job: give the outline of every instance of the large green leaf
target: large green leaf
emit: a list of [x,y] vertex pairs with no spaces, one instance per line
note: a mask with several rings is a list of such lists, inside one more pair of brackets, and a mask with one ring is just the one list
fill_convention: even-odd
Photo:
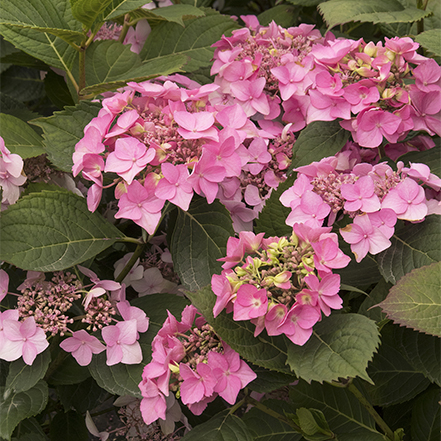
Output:
[[359,314],[333,314],[315,325],[312,337],[302,346],[292,344],[288,346],[288,363],[296,375],[309,382],[313,380],[318,382],[338,380],[338,379],[358,376],[368,382],[372,382],[365,370],[379,344],[379,334],[375,322]]
[[412,420],[411,433],[413,441],[437,441],[440,439],[441,425],[441,419],[440,392],[439,388],[431,388],[423,394],[413,403]]
[[441,260],[441,218],[437,215],[429,215],[423,222],[415,224],[407,223],[402,223],[396,228],[394,236],[390,239],[392,244],[388,249],[377,255],[377,261],[381,272],[384,278],[388,281],[395,284],[402,277],[414,269],[422,267]]
[[43,99],[44,95],[44,83],[40,76],[39,70],[14,65],[1,74],[0,79],[0,88],[1,92],[16,100],[23,102],[26,102]]
[[24,121],[11,115],[0,113],[0,136],[4,139],[5,145],[10,151],[12,153],[20,155],[24,159],[41,155],[45,152],[42,146],[42,138]]
[[205,12],[193,5],[179,4],[160,8],[156,8],[151,10],[145,9],[141,9],[134,11],[131,15],[137,18],[146,18],[152,26],[153,25],[158,24],[164,21],[177,23],[184,27],[184,18],[205,16]]
[[50,386],[59,386],[79,384],[89,378],[90,378],[90,373],[87,367],[83,366],[80,366],[70,353],[65,352],[61,348],[57,347],[54,351],[57,355],[53,354],[54,363],[54,367],[50,365],[49,370],[51,371],[46,374],[46,380]]
[[234,231],[229,213],[217,200],[209,205],[204,198],[197,198],[192,202],[188,211],[178,210],[178,213],[170,245],[173,258],[174,268],[178,274],[183,285],[193,291],[200,289],[209,283],[213,274],[221,272],[221,263],[215,260],[226,255],[226,246],[228,238],[234,235]]
[[46,350],[37,356],[32,364],[33,365],[27,365],[22,358],[15,361],[10,364],[8,375],[6,379],[5,389],[14,391],[16,393],[25,391],[32,388],[39,380],[43,379],[51,360],[50,351]]
[[[441,163],[440,159],[441,155],[441,140],[439,139],[435,139],[436,145],[432,148],[428,150],[422,151],[415,151],[407,153],[399,158],[399,160],[404,162],[406,166],[409,162],[416,163],[423,163],[430,167],[431,173],[441,177]],[[440,37],[441,40],[441,34]]]
[[42,427],[36,418],[31,417],[20,422],[17,429],[18,437],[13,437],[11,441],[49,441],[49,439],[42,429]]
[[377,354],[374,357],[373,361],[368,368],[368,373],[371,377],[374,383],[365,385],[373,404],[381,406],[387,406],[404,402],[410,400],[427,388],[430,382],[424,375],[420,373],[411,366],[396,347],[395,342],[393,325],[389,324],[382,328],[382,342]]
[[300,134],[294,145],[293,149],[294,157],[290,169],[291,170],[297,167],[307,165],[315,161],[320,161],[322,158],[335,155],[345,144],[349,137],[350,133],[341,127],[338,120],[333,121],[315,121],[309,124]]
[[441,341],[439,338],[425,334],[406,328],[398,326],[394,326],[394,334],[393,339],[396,348],[398,348],[407,361],[415,370],[424,374],[431,381],[436,383],[441,387]]
[[84,417],[77,412],[71,410],[65,413],[63,412],[58,412],[51,421],[50,428],[50,435],[51,441],[88,441],[89,437],[89,434],[86,426]]
[[358,313],[362,314],[379,323],[386,318],[386,314],[382,312],[378,305],[382,301],[386,298],[392,285],[381,278],[374,288],[371,290],[366,298],[360,306]]
[[0,419],[0,437],[9,440],[14,429],[20,421],[36,415],[42,411],[46,406],[48,398],[48,389],[47,385],[44,381],[40,380],[34,387],[24,392],[12,393],[6,396],[4,395],[5,390],[2,386],[0,389],[0,415],[2,416]]
[[319,5],[319,10],[323,15],[327,23],[329,28],[333,28],[334,26],[354,21],[380,23],[415,22],[431,14],[429,11],[425,11],[414,7],[405,8],[398,0],[365,0],[362,2],[355,2],[351,0],[330,0]]
[[378,305],[386,313],[388,318],[401,325],[429,334],[436,336],[441,337],[441,262],[437,262],[430,265],[415,269],[401,278],[395,286],[391,288],[390,292],[386,299]]
[[69,43],[79,43],[82,39],[84,35],[80,30],[75,29],[71,29],[69,24],[66,20],[62,10],[57,7],[57,2],[50,0],[29,0],[27,5],[18,3],[12,0],[2,0],[2,13],[0,17],[0,24],[3,24],[21,29],[31,30],[53,35],[62,39]]
[[245,359],[258,366],[275,371],[286,373],[291,373],[286,365],[287,350],[284,338],[280,336],[276,337],[269,337],[264,330],[258,337],[254,337],[255,326],[248,321],[233,321],[233,314],[227,314],[223,312],[215,318],[213,316],[213,309],[216,297],[209,287],[206,287],[197,292],[187,292],[187,296],[198,309],[210,325],[212,325],[218,335]]
[[180,54],[190,58],[185,67],[185,71],[190,72],[210,64],[215,49],[210,46],[221,38],[223,34],[227,34],[233,30],[239,27],[235,21],[228,17],[216,13],[208,14],[206,16],[188,20],[185,20],[185,28],[177,23],[166,22],[154,28],[149,36],[148,43],[144,47],[140,54],[141,58],[145,60],[151,60],[174,54]]
[[71,8],[73,16],[79,21],[84,24],[87,28],[91,27],[97,17],[108,7],[112,0],[70,0]]
[[88,210],[86,200],[70,192],[44,191],[40,193],[33,193],[21,199],[2,213],[2,223],[0,229],[0,233],[2,237],[2,246],[0,250],[0,259],[24,269],[44,272],[61,270],[83,262],[99,253],[124,236],[118,229],[107,221],[98,213],[92,213]]
[[351,392],[344,388],[333,386],[327,383],[321,385],[315,382],[309,384],[301,380],[298,385],[290,387],[290,400],[295,410],[303,407],[316,409],[322,411],[332,431],[337,434],[340,441],[340,434],[356,434],[353,440],[363,440],[365,435],[376,435],[375,421],[366,409]]
[[257,375],[257,378],[250,383],[246,386],[251,389],[260,393],[264,393],[274,391],[290,384],[297,380],[296,376],[292,374],[284,373],[267,369],[250,364],[250,366]]
[[66,172],[71,172],[73,164],[72,157],[75,150],[75,146],[84,135],[84,128],[93,118],[97,116],[100,108],[99,104],[83,101],[74,107],[66,107],[63,111],[55,112],[52,116],[48,117],[35,119],[30,123],[42,128],[44,132],[43,136],[46,153],[53,164],[60,169]]
[[103,11],[103,16],[102,21],[108,21],[124,15],[141,7],[146,4],[151,3],[152,0],[113,0],[108,6],[104,12]]
[[212,418],[208,421],[195,427],[183,437],[180,439],[183,441],[203,441],[207,440],[214,441],[252,441],[256,438],[252,436],[244,422],[238,417],[231,414],[227,410]]
[[268,26],[273,20],[280,26],[287,28],[295,24],[299,12],[299,8],[284,4],[285,5],[278,5],[265,11],[258,15],[259,23],[263,26]]
[[419,34],[415,37],[415,41],[416,41],[427,50],[437,56],[441,56],[441,29],[432,29]]
[[[33,29],[4,24],[0,24],[0,34],[15,46],[27,53],[43,61],[49,65],[55,67],[68,71],[72,66],[74,59],[77,54],[76,50],[65,41],[49,32],[43,32]],[[57,26],[62,26],[59,29],[66,29],[65,39],[71,32],[74,34],[82,32],[81,24],[73,18],[70,7],[67,1],[45,0],[30,0],[28,4],[23,5],[22,9],[25,16],[35,6],[37,14],[41,11],[43,14],[41,20],[55,20],[55,25],[53,22],[50,28],[57,29]],[[11,8],[18,3],[11,0],[8,0],[8,4],[12,4]],[[44,12],[44,5],[48,4],[48,12]]]

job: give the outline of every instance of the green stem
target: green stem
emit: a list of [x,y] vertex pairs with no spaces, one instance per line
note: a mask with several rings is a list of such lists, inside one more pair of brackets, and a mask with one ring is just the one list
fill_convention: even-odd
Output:
[[370,414],[374,419],[377,424],[389,439],[392,441],[394,440],[394,434],[392,430],[388,426],[378,413],[376,411],[372,405],[357,388],[352,382],[347,385],[348,390],[356,397],[363,406]]
[[249,396],[248,395],[245,399],[246,402],[253,405],[255,407],[267,414],[292,427],[296,432],[301,433],[302,433],[302,431],[300,427],[295,424],[295,423],[284,416],[273,410],[256,400]]
[[86,47],[82,45],[79,52],[79,82],[78,86],[79,92],[78,96],[79,100],[85,99],[80,95],[81,90],[85,88],[86,84],[85,75],[86,77],[86,65],[85,61],[86,51]]
[[118,282],[122,282],[122,281],[127,275],[130,271],[134,265],[137,259],[139,258],[143,251],[146,245],[145,243],[141,243],[143,244],[138,244],[136,249],[129,261],[128,261],[126,265],[116,278],[115,281]]
[[126,14],[124,18],[124,21],[123,26],[121,30],[120,37],[119,35],[118,41],[121,43],[123,43],[128,31],[130,27],[130,15],[128,14]]

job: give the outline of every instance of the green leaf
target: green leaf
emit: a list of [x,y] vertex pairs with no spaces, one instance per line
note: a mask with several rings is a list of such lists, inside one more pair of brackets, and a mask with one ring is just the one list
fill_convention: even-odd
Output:
[[376,256],[379,268],[385,280],[394,284],[402,277],[414,269],[422,267],[441,260],[441,220],[439,215],[429,215],[423,222],[415,224],[409,223],[401,223],[401,225],[396,227],[395,233],[391,239],[392,245],[386,250]]
[[87,367],[80,366],[74,358],[68,353],[64,352],[61,348],[57,348],[58,357],[62,357],[61,363],[57,365],[57,356],[53,355],[54,363],[56,363],[56,369],[51,369],[51,365],[49,368],[52,372],[47,380],[48,384],[52,386],[58,386],[78,384],[90,377],[90,373]]
[[29,418],[20,422],[16,431],[16,432],[20,436],[16,437],[12,437],[12,441],[47,441],[49,440],[36,418]]
[[14,429],[20,421],[38,414],[46,407],[48,396],[48,389],[47,385],[44,381],[40,380],[34,387],[24,392],[11,393],[5,397],[5,390],[2,386],[0,389],[0,414],[2,417],[0,420],[0,437],[4,438],[9,440]]
[[183,437],[182,436],[181,441],[199,441],[203,440],[218,441],[254,441],[255,438],[251,435],[246,425],[238,416],[228,414],[228,409],[217,415],[206,422],[195,427]]
[[84,413],[88,410],[92,410],[99,404],[100,398],[104,398],[107,394],[96,382],[92,377],[90,377],[79,384],[71,385],[63,385],[57,387],[57,392],[65,410],[67,411],[73,408],[80,413]]
[[370,292],[369,294],[360,306],[358,313],[362,314],[378,323],[386,318],[386,314],[382,312],[378,305],[382,301],[386,298],[392,285],[382,278],[377,284]]
[[179,4],[165,7],[157,8],[151,10],[145,9],[140,9],[130,14],[138,19],[146,18],[152,26],[160,23],[164,21],[177,23],[184,27],[184,18],[205,16],[205,12],[193,5]]
[[301,380],[297,385],[290,387],[290,399],[291,403],[295,409],[303,407],[316,409],[322,411],[331,430],[337,434],[337,439],[340,440],[340,434],[355,434],[360,438],[354,437],[353,441],[365,439],[362,435],[375,435],[378,433],[375,428],[375,421],[369,413],[356,397],[345,388],[336,387],[326,383],[322,385],[315,382],[309,384]]
[[292,383],[298,379],[292,374],[278,372],[260,367],[250,364],[250,366],[257,375],[257,378],[250,383],[249,383],[247,387],[254,391],[262,393],[270,392],[288,385]]
[[62,109],[66,106],[74,106],[75,103],[69,91],[69,89],[63,76],[57,74],[50,69],[46,74],[44,80],[45,90],[48,97],[52,102],[56,106],[60,109]]
[[441,271],[441,262],[437,262],[430,265],[415,269],[401,278],[395,286],[391,288],[390,292],[386,299],[378,305],[386,313],[388,318],[401,325],[429,334],[436,336],[441,337],[441,281],[440,277]]
[[[253,407],[243,415],[242,420],[247,426],[255,441],[298,441],[303,440],[302,436],[289,425],[281,421],[254,407]],[[288,403],[277,400],[265,400],[264,404],[282,415],[287,411],[287,405]],[[283,403],[281,407],[279,403]]]
[[79,21],[84,24],[87,28],[91,28],[96,18],[108,7],[112,0],[70,0],[71,8],[73,16]]
[[40,76],[40,74],[37,70],[19,66],[11,66],[9,69],[1,74],[1,84],[0,88],[1,92],[19,101],[26,102],[41,99],[44,95],[44,83]]
[[267,26],[272,22],[270,21],[275,21],[278,25],[287,28],[293,26],[296,21],[296,15],[299,9],[288,5],[279,5],[272,8],[266,10],[262,13],[257,16],[259,23],[263,26]]
[[104,12],[103,11],[103,16],[102,21],[108,21],[120,17],[141,7],[146,4],[151,3],[152,0],[113,0],[108,6]]
[[235,21],[228,17],[213,12],[212,14],[184,21],[185,27],[175,23],[166,22],[154,28],[149,36],[148,40],[140,54],[141,58],[145,60],[151,60],[163,57],[167,55],[178,54],[183,55],[189,58],[188,62],[185,66],[185,71],[190,72],[202,67],[209,65],[214,53],[214,49],[210,46],[220,39],[223,34],[227,34],[233,30],[239,27]]
[[49,158],[54,165],[63,171],[71,173],[73,164],[72,157],[75,150],[75,146],[84,135],[84,128],[93,118],[97,116],[101,107],[99,104],[83,101],[74,107],[66,107],[63,111],[55,112],[52,116],[43,118],[33,119],[30,123],[42,128],[44,132],[43,136],[45,148]]
[[325,0],[287,0],[288,2],[289,3],[290,3],[297,6],[302,6],[309,7],[316,6],[324,1]]
[[309,441],[325,441],[336,437],[335,436],[330,429],[325,417],[321,411],[314,409],[309,409],[302,407],[297,410],[294,420],[300,428],[305,439]]
[[50,351],[46,350],[36,357],[32,365],[27,365],[22,358],[15,361],[10,364],[9,373],[6,379],[5,390],[11,390],[17,393],[19,392],[23,392],[32,388],[39,380],[43,379],[51,360]]
[[86,426],[84,417],[80,414],[71,410],[66,413],[62,412],[58,412],[52,420],[50,426],[50,435],[51,441],[89,441],[89,434]]
[[45,153],[45,152],[42,146],[42,138],[25,122],[11,115],[0,113],[0,136],[4,139],[5,145],[10,151],[11,153],[20,155],[24,159],[31,157],[35,157]]
[[431,173],[441,177],[441,163],[440,159],[441,155],[441,141],[439,138],[435,140],[436,144],[433,148],[421,152],[417,151],[407,153],[399,158],[399,160],[404,162],[406,165],[411,162],[414,163],[423,163],[429,166]]
[[227,210],[216,200],[210,205],[201,197],[193,200],[188,211],[179,209],[170,245],[174,264],[174,269],[178,274],[183,285],[190,290],[195,291],[210,283],[213,273],[221,273],[221,263],[215,260],[226,255],[226,246],[228,238],[234,235],[231,219]]
[[358,314],[333,314],[315,325],[312,337],[302,346],[292,344],[288,345],[288,364],[297,376],[309,382],[313,380],[321,383],[325,381],[336,381],[340,378],[354,377],[358,376],[368,382],[372,382],[366,371],[367,366],[378,346],[379,342],[378,330],[374,321]]
[[406,360],[397,348],[393,337],[394,333],[394,325],[388,324],[382,328],[382,342],[377,354],[374,357],[373,361],[368,368],[368,373],[371,377],[374,383],[365,385],[373,404],[381,406],[387,406],[404,402],[410,400],[427,388],[430,383],[423,375],[415,370]]
[[19,5],[15,2],[11,0],[2,0],[2,14],[0,17],[0,24],[3,24],[28,30],[38,31],[46,34],[50,34],[60,38],[69,43],[79,43],[83,37],[83,33],[75,29],[71,29],[62,12],[55,2],[51,0],[30,0],[28,5]]
[[245,359],[258,366],[268,369],[289,374],[290,372],[286,364],[287,351],[285,340],[281,337],[269,337],[264,330],[258,337],[254,337],[254,332],[255,326],[247,321],[233,321],[233,314],[227,314],[223,312],[215,318],[213,316],[213,309],[216,297],[208,286],[197,292],[186,292],[192,303],[201,313],[207,321],[215,330],[219,336]]
[[435,382],[441,387],[441,342],[439,338],[398,326],[394,326],[394,335],[393,339],[396,347],[406,359],[409,364],[417,371],[423,373],[431,382]]
[[125,237],[121,232],[98,213],[91,213],[88,209],[85,199],[69,192],[44,191],[40,193],[33,193],[21,199],[2,213],[2,223],[0,229],[2,237],[2,246],[0,252],[0,259],[26,270],[41,271],[45,272],[62,270],[83,262],[99,253],[110,246],[117,240]]
[[441,421],[441,408],[439,403],[440,397],[440,392],[439,388],[431,388],[419,397],[413,404],[411,433],[413,441],[437,441],[440,439]]
[[419,34],[415,37],[415,41],[416,41],[427,50],[432,53],[436,56],[441,56],[441,29],[432,29]]
[[265,232],[267,237],[276,236],[291,236],[293,229],[284,222],[291,211],[289,207],[284,207],[280,201],[280,197],[284,191],[291,187],[294,184],[295,176],[297,174],[293,174],[284,182],[280,184],[277,190],[272,192],[270,198],[265,201],[265,205],[257,220],[255,222],[255,232],[258,233]]
[[365,0],[362,2],[355,2],[351,0],[332,0],[320,4],[318,8],[326,21],[330,30],[334,26],[354,21],[379,23],[415,22],[431,14],[431,11],[426,11],[412,7],[406,8],[397,0]]
[[[31,111],[21,102],[5,94],[0,91],[0,108],[3,113],[14,116],[26,122],[39,116],[38,114]],[[41,128],[36,128],[37,133],[42,133]]]
[[315,161],[320,161],[322,158],[334,155],[344,146],[349,137],[350,133],[341,127],[338,120],[333,121],[315,121],[309,124],[300,134],[294,145],[293,152],[295,155],[291,164],[289,170],[302,166],[307,165]]

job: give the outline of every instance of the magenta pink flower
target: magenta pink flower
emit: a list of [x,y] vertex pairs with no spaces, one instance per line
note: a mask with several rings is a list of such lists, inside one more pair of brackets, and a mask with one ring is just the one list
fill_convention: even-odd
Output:
[[196,367],[196,372],[187,365],[182,362],[179,366],[179,372],[184,381],[182,383],[180,389],[182,402],[185,404],[189,404],[199,402],[205,397],[209,397],[213,394],[215,385],[216,385],[217,381],[216,377],[212,374],[212,370],[206,363],[198,363]]
[[300,204],[294,208],[286,219],[286,223],[292,227],[295,223],[304,223],[312,227],[319,227],[323,224],[323,220],[327,217],[331,210],[330,206],[324,202],[322,198],[311,190],[306,190],[303,194],[300,200]]
[[237,292],[237,296],[234,305],[234,320],[248,320],[262,316],[267,312],[268,296],[267,292],[264,288],[259,290],[253,285],[244,284],[246,285],[241,285]]
[[231,87],[232,94],[239,100],[247,116],[251,116],[258,112],[263,115],[267,115],[270,113],[270,109],[267,97],[263,92],[266,82],[265,78],[258,78],[252,81],[248,80],[238,81],[232,84]]
[[71,352],[73,357],[75,358],[79,365],[84,366],[89,365],[92,359],[92,354],[98,354],[105,350],[105,346],[95,337],[89,334],[83,329],[72,333],[72,336],[64,340],[60,343],[60,347],[67,352]]
[[166,418],[166,411],[167,407],[165,397],[158,388],[155,382],[144,377],[138,386],[143,397],[140,404],[140,409],[144,422],[148,425],[155,421],[159,418],[165,420]]
[[118,310],[125,321],[128,321],[135,318],[137,325],[137,332],[142,333],[146,332],[149,326],[149,318],[147,317],[145,312],[141,309],[130,305],[129,301],[122,301],[117,304]]
[[342,184],[340,188],[342,197],[346,200],[344,206],[345,210],[353,212],[360,210],[367,213],[378,211],[381,205],[377,195],[374,193],[375,189],[374,182],[370,176],[362,176],[354,184]]
[[351,249],[355,256],[358,263],[366,256],[368,252],[375,255],[388,248],[392,244],[389,240],[378,228],[374,228],[371,223],[368,215],[363,215],[355,217],[353,224],[350,224],[340,230],[340,233],[345,241],[351,245]]
[[107,326],[102,329],[102,336],[107,345],[106,351],[107,353],[107,365],[111,366],[121,362],[125,364],[139,364],[142,360],[142,355],[141,348],[137,340],[137,319],[132,319],[127,321],[119,322],[115,325]]
[[286,316],[288,312],[287,307],[283,304],[274,304],[269,307],[268,312],[265,317],[265,322],[264,326],[267,331],[268,335],[272,336],[279,335],[284,332],[280,330],[280,326],[285,320]]
[[395,212],[391,209],[387,208],[383,208],[376,212],[372,213],[368,213],[369,219],[373,227],[379,229],[383,233],[386,238],[390,239],[394,233],[394,227],[397,221],[397,216]]
[[406,178],[389,192],[384,198],[382,202],[382,207],[392,209],[397,215],[398,219],[402,219],[406,220],[415,221],[424,219],[428,212],[424,190],[421,186],[419,186],[412,178]]
[[214,118],[211,112],[202,111],[194,114],[186,111],[177,111],[172,115],[179,126],[178,133],[185,139],[197,139],[204,138],[216,141],[218,141],[218,132],[214,126]]
[[324,275],[320,281],[317,276],[311,274],[305,277],[305,281],[310,289],[305,289],[302,291],[313,296],[317,295],[317,302],[321,310],[326,316],[330,315],[332,309],[341,309],[343,301],[338,294],[340,287],[340,275],[328,273]]
[[217,383],[214,388],[214,392],[216,392],[230,404],[233,405],[236,401],[237,396],[239,392],[243,388],[257,377],[253,370],[242,360],[237,352],[231,349],[228,345],[224,345],[225,349],[223,354],[212,352],[208,353],[208,365],[212,368],[213,376],[217,379]]
[[3,333],[5,338],[3,346],[1,349],[1,358],[7,361],[12,361],[16,360],[22,356],[25,363],[31,366],[37,355],[45,350],[50,345],[42,328],[38,327],[37,326],[33,317],[29,317],[22,322],[8,319],[3,321]]

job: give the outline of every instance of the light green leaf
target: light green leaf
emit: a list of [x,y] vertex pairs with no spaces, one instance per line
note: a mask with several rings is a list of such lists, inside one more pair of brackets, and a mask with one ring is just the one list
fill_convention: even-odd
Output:
[[189,57],[189,61],[185,66],[185,71],[190,72],[204,66],[209,65],[214,53],[214,49],[210,46],[220,39],[223,34],[227,34],[233,30],[239,27],[235,21],[228,17],[216,13],[208,14],[206,16],[184,21],[185,27],[175,23],[166,22],[154,28],[149,36],[148,40],[140,54],[141,58],[145,60],[151,60],[174,54],[180,54]]
[[415,269],[401,278],[395,286],[391,288],[390,292],[386,299],[378,305],[386,313],[388,318],[401,325],[429,334],[436,336],[441,337],[441,262],[437,262],[430,265]]
[[62,171],[71,172],[73,164],[72,157],[75,150],[75,146],[84,135],[84,128],[93,118],[97,116],[101,107],[99,104],[83,101],[74,107],[66,107],[63,111],[55,112],[52,116],[43,118],[33,119],[30,123],[42,128],[44,132],[43,136],[44,140],[45,149],[51,162]]
[[103,14],[102,21],[108,21],[124,15],[141,7],[146,4],[151,3],[152,0],[113,0],[106,9]]
[[437,56],[441,56],[441,29],[432,29],[419,34],[415,37],[415,41],[416,41],[427,50]]
[[209,287],[206,287],[197,292],[187,292],[186,294],[191,300],[193,305],[198,309],[208,322],[215,330],[217,334],[246,360],[258,366],[275,371],[289,374],[290,372],[286,364],[287,350],[284,338],[280,336],[276,337],[269,337],[264,330],[258,337],[254,337],[255,326],[248,321],[233,321],[233,314],[227,314],[223,312],[215,318],[213,316],[213,309],[216,297]]
[[390,239],[392,244],[389,248],[376,256],[377,261],[381,273],[386,280],[394,284],[402,277],[414,269],[422,267],[441,260],[441,218],[437,215],[429,215],[423,222],[415,224],[401,222],[401,225],[397,225],[394,236]]
[[[138,82],[149,80],[161,75],[167,75],[178,72],[182,72],[182,66],[184,66],[187,61],[187,57],[183,55],[173,55],[163,56],[152,60],[148,60],[139,65],[128,71],[123,70],[120,76],[112,80],[106,79],[107,82],[88,86],[82,90],[82,94],[97,94],[105,91],[112,90],[125,86],[127,82],[131,81]],[[118,66],[123,68],[124,65],[121,65],[118,61]],[[127,48],[129,46],[123,46]]]
[[21,29],[31,30],[53,35],[62,39],[68,43],[76,43],[80,42],[84,34],[80,31],[75,29],[71,29],[62,12],[55,2],[51,0],[30,0],[27,5],[19,4],[11,0],[2,0],[2,13],[0,17],[0,24],[11,26]]
[[5,389],[13,391],[17,393],[25,391],[32,388],[39,380],[43,379],[51,360],[50,351],[46,350],[36,357],[32,365],[27,365],[21,358],[11,363],[9,368],[9,372],[6,380]]
[[45,152],[42,146],[42,138],[25,122],[11,115],[0,113],[0,136],[4,139],[5,145],[10,151],[11,153],[20,155],[24,159],[41,155]]
[[[49,65],[55,67],[68,71],[71,67],[74,59],[77,55],[77,51],[65,41],[48,32],[43,32],[29,28],[22,28],[12,25],[0,24],[0,34],[15,46],[27,53],[43,61]],[[70,7],[67,1],[45,0],[32,0],[32,4],[37,11],[37,16],[40,12],[42,15],[39,19],[39,24],[45,23],[51,28],[63,29],[67,32],[66,37],[72,32],[72,35],[82,32],[81,24],[73,18]],[[9,6],[13,11],[17,9],[17,3],[12,0],[7,0]],[[31,14],[31,8],[24,7],[18,16],[23,13],[25,17],[27,13]]]
[[302,166],[307,165],[315,161],[320,161],[322,158],[335,155],[345,144],[349,137],[350,133],[342,128],[337,120],[333,121],[315,121],[309,124],[300,134],[294,145],[293,150],[294,157],[289,170]]
[[425,11],[414,7],[405,8],[398,0],[366,0],[362,2],[355,2],[351,0],[331,0],[320,4],[318,8],[326,21],[329,29],[334,27],[334,26],[354,21],[380,23],[415,22],[431,14],[429,11]]
[[437,441],[440,439],[441,425],[441,407],[439,403],[440,399],[440,392],[439,388],[433,388],[428,390],[417,399],[413,404],[411,433],[413,441]]
[[251,435],[246,425],[238,416],[228,414],[228,409],[223,412],[210,419],[210,420],[197,426],[190,431],[183,437],[182,436],[181,441],[201,441],[205,440],[216,441],[254,441],[255,438]]
[[377,327],[374,321],[358,314],[333,314],[315,325],[312,337],[302,346],[292,344],[288,345],[288,363],[295,374],[299,377],[309,382],[313,380],[321,383],[325,381],[336,381],[340,378],[354,377],[358,376],[368,382],[372,382],[366,372],[367,366],[379,344],[379,336]]
[[394,333],[393,340],[397,349],[399,349],[408,362],[415,370],[424,374],[431,381],[441,386],[441,342],[439,338],[408,329],[400,326],[394,326]]
[[174,269],[178,274],[183,285],[190,290],[195,291],[210,283],[213,273],[221,273],[221,263],[215,260],[226,255],[226,246],[228,238],[234,235],[231,218],[227,210],[216,199],[212,204],[208,204],[204,198],[198,198],[193,200],[188,211],[179,209],[170,244],[174,265]]
[[295,409],[303,407],[316,409],[322,411],[332,431],[337,434],[337,439],[340,439],[340,434],[355,434],[353,441],[362,440],[364,435],[370,436],[378,433],[375,428],[375,421],[369,413],[353,394],[348,391],[347,389],[333,386],[327,383],[321,385],[315,382],[308,384],[302,380],[296,385],[290,387],[290,402]]
[[22,269],[45,272],[62,270],[83,262],[99,253],[110,246],[117,240],[125,237],[121,232],[98,213],[92,213],[88,210],[86,200],[70,192],[44,191],[40,193],[33,193],[21,199],[2,213],[2,223],[0,229],[0,233],[2,237],[2,246],[0,252],[0,259],[13,264]]
[[145,9],[140,9],[130,14],[138,19],[146,18],[151,25],[156,25],[164,21],[177,23],[184,27],[184,23],[183,19],[191,17],[198,17],[206,15],[202,10],[192,5],[180,4],[176,4],[174,5],[160,8],[156,8],[151,10]]
[[112,0],[70,0],[71,8],[73,16],[79,21],[84,24],[87,28],[91,28],[92,25],[97,17],[108,7]]
[[303,6],[307,7],[316,6],[326,0],[286,0],[290,3],[297,6]]
[[3,415],[0,419],[0,437],[4,438],[9,440],[14,429],[20,421],[36,415],[42,411],[46,406],[48,398],[48,389],[47,385],[44,381],[40,380],[34,387],[24,392],[12,393],[6,396],[4,395],[5,390],[2,386],[0,389],[0,415]]
[[85,441],[89,439],[89,434],[85,422],[85,418],[80,414],[72,410],[65,413],[63,412],[58,412],[51,421],[50,428],[50,436],[51,440],[78,441]]
[[255,232],[258,233],[264,232],[267,237],[276,236],[291,236],[293,229],[284,222],[291,211],[291,209],[282,205],[280,198],[283,193],[294,184],[296,174],[293,174],[284,182],[280,184],[277,190],[272,192],[270,198],[265,201],[265,205],[257,220],[256,221]]
[[428,379],[422,374],[416,371],[406,360],[396,347],[394,337],[394,327],[391,323],[382,328],[382,342],[378,351],[368,369],[368,372],[374,383],[365,385],[373,404],[381,406],[388,406],[404,402],[410,400],[427,388],[430,383]]

